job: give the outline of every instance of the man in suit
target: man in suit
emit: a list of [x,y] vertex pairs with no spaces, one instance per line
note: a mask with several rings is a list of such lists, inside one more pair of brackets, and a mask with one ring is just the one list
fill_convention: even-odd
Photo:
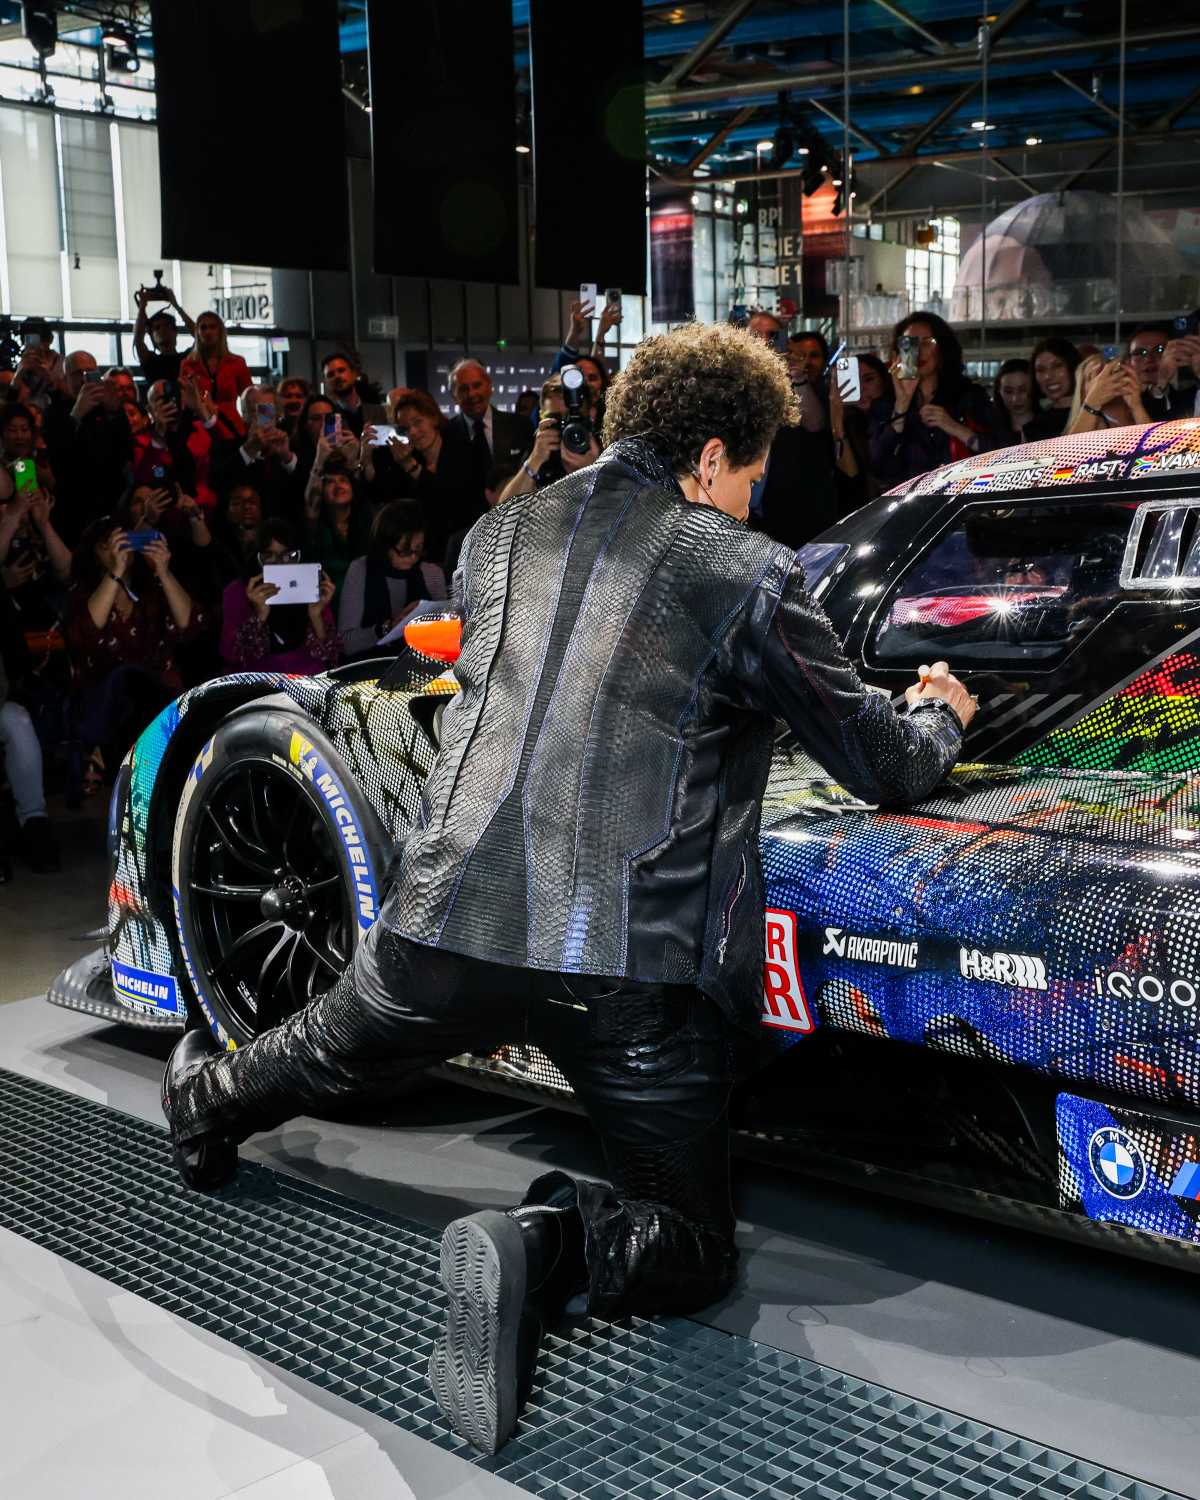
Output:
[[480,361],[467,357],[455,364],[450,373],[449,382],[451,393],[459,410],[448,426],[453,441],[464,441],[470,450],[472,487],[481,502],[489,471],[496,465],[510,466],[514,470],[519,466],[530,445],[529,424],[514,414],[497,409],[492,404],[493,387],[490,375]]

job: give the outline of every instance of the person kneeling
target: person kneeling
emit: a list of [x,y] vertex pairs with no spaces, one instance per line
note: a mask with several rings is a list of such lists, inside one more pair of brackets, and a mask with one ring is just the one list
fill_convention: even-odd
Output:
[[601,1137],[611,1185],[546,1173],[507,1215],[490,1210],[456,1219],[443,1234],[441,1266],[450,1312],[429,1364],[433,1390],[452,1426],[478,1448],[492,1453],[512,1435],[532,1380],[541,1331],[575,1293],[595,1317],[694,1311],[727,1293],[736,1270],[726,1105],[760,1027],[764,895],[758,848],[759,812],[778,717],[841,784],[871,802],[904,803],[928,794],[956,760],[974,703],[941,662],[909,689],[905,713],[862,685],[809,592],[793,552],[743,524],[775,430],[797,414],[784,362],[741,329],[692,325],[644,341],[608,391],[602,457],[533,495],[513,497],[481,518],[467,537],[458,570],[464,635],[455,674],[461,687],[381,915],[332,989],[246,1046],[218,1055],[207,1033],[192,1031],[171,1055],[162,1097],[185,1182],[214,1187],[234,1172],[241,1139],[343,1101],[393,1097],[406,1079],[444,1058],[520,1041],[538,1046],[564,1074]]

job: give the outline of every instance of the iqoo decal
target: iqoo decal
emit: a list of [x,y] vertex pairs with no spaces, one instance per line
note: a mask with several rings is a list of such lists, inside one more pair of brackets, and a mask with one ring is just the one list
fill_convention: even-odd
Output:
[[1164,1002],[1190,1011],[1196,1007],[1200,986],[1195,982],[1182,978],[1145,973],[1137,974],[1124,970],[1105,971],[1098,968],[1094,973],[1094,986],[1097,997],[1129,1001],[1134,1000],[1156,1006]]
[[290,762],[322,795],[334,819],[346,850],[355,886],[358,926],[363,933],[372,926],[378,913],[378,894],[367,850],[342,787],[321,755],[309,741],[297,731],[292,730],[288,755]]

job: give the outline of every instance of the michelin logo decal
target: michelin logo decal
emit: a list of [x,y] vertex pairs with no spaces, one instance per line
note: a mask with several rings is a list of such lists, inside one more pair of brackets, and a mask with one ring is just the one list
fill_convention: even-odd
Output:
[[173,977],[161,975],[129,965],[113,958],[111,964],[113,988],[117,997],[124,1002],[142,1009],[149,1008],[174,1014],[180,1011],[176,981]]
[[916,941],[901,941],[879,938],[871,938],[848,933],[842,928],[826,926],[822,954],[859,962],[909,969],[915,969],[918,963],[919,945]]
[[347,853],[355,885],[359,929],[366,931],[374,924],[378,910],[378,895],[368,856],[351,810],[339,783],[319,753],[299,732],[292,730],[289,748],[289,760],[321,793],[334,818]]

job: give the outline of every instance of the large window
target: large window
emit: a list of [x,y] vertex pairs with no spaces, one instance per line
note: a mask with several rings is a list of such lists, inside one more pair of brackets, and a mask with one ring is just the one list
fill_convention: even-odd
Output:
[[1115,602],[1134,507],[1118,503],[1070,505],[1018,502],[1014,504],[970,507],[905,576],[886,602],[873,634],[872,654],[879,665],[912,667],[944,657],[967,668],[1007,662],[1049,666],[1074,649]]
[[[192,315],[216,306],[231,323],[269,326],[274,323],[272,273],[264,268],[163,261],[161,243],[158,151],[154,128],[102,116],[0,104],[0,313],[21,317],[36,314],[76,322],[129,322],[134,316],[133,294],[141,284],[152,285],[158,268]],[[105,335],[97,334],[78,345],[99,356]],[[253,339],[254,366],[266,363],[262,340]],[[259,311],[263,294],[268,298],[266,318]]]
[[960,256],[960,225],[956,217],[930,219],[929,226],[935,237],[927,247],[909,248],[906,252],[906,289],[911,310],[927,309],[947,316],[951,296],[956,280]]

